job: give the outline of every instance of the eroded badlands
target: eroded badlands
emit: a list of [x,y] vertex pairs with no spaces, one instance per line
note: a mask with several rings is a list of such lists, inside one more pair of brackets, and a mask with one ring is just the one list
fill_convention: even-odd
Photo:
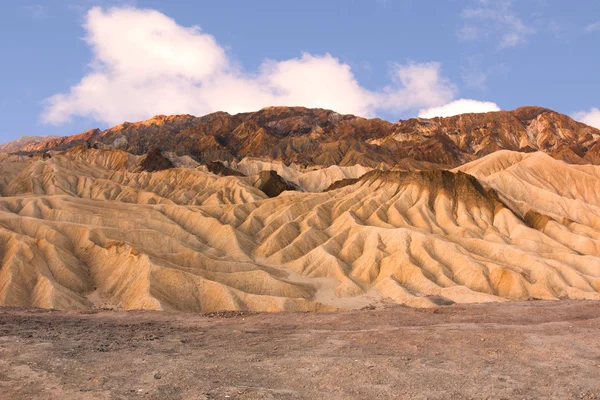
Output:
[[[309,168],[245,159],[227,166],[247,176],[220,176],[185,160],[172,159],[174,167],[149,173],[143,158],[118,150],[103,150],[79,146],[50,157],[3,156],[0,166],[0,255],[0,305],[80,310],[99,308],[200,311],[231,310],[273,311],[288,310],[322,311],[359,308],[397,303],[413,307],[428,307],[440,304],[494,302],[535,299],[553,300],[563,298],[600,300],[600,166],[571,165],[542,153],[497,152],[452,170],[386,171],[359,166]],[[259,187],[258,173],[274,169],[295,188],[270,198]],[[337,189],[323,190],[343,178]]]

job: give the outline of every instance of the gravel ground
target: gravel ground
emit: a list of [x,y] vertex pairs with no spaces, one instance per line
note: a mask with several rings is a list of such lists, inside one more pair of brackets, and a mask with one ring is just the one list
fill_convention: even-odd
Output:
[[600,399],[600,303],[583,301],[535,302],[448,306],[424,310],[397,307],[341,313],[249,313],[228,312],[205,315],[178,313],[133,311],[129,312],[103,311],[84,313],[8,308],[0,308],[0,398],[5,399],[332,399]]

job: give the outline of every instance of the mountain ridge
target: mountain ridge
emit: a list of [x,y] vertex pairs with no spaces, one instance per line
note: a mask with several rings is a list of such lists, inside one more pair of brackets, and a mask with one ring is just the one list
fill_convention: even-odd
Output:
[[20,151],[23,147],[31,143],[36,143],[43,142],[54,139],[58,139],[60,137],[55,135],[41,136],[29,135],[27,136],[23,136],[11,141],[6,143],[0,144],[0,152],[9,153]]
[[543,151],[558,159],[574,164],[600,164],[600,131],[547,108],[527,106],[509,111],[463,114],[451,117],[413,118],[393,123],[376,118],[368,119],[351,115],[342,115],[330,110],[295,107],[270,107],[254,112],[235,114],[217,112],[200,117],[185,115],[166,116],[160,115],[135,123],[127,122],[105,130],[94,129],[75,135],[22,145],[16,153],[24,154],[65,150],[83,142],[96,143],[100,147],[121,149],[140,156],[154,147],[182,156],[186,155],[201,163],[216,161],[239,161],[246,156],[308,166],[352,165],[359,164],[369,167],[377,167],[383,164],[391,168],[404,159],[430,163],[443,167],[455,167],[500,150],[509,150],[523,152]]

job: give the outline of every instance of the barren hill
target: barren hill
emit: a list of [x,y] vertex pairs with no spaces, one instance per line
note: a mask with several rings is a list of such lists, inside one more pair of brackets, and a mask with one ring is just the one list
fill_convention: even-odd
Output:
[[0,145],[0,152],[6,153],[10,153],[22,151],[25,148],[32,146],[34,147],[34,143],[44,142],[60,138],[57,136],[23,136],[19,138],[10,142],[6,143]]
[[[219,175],[180,156],[154,150],[148,155],[135,155],[125,151],[78,146],[51,156],[20,157],[6,155],[0,164],[0,176],[5,183],[0,200],[0,305],[70,309],[118,308],[197,311],[234,310],[278,311],[283,310],[339,310],[398,303],[416,307],[428,307],[441,304],[563,298],[600,300],[600,198],[598,166],[569,164],[542,153],[496,152],[453,170],[373,170],[339,166],[324,168],[277,164],[282,172],[264,174],[264,161],[235,161],[227,167],[242,173]],[[334,176],[356,180],[325,193]],[[286,191],[270,193],[260,183],[272,179]],[[579,129],[594,135],[592,128],[573,125]],[[300,140],[311,135],[298,132]],[[280,141],[297,136],[281,135]],[[292,178],[297,183],[281,186]]]
[[281,161],[288,165],[294,163],[306,166],[354,166],[377,167],[383,164],[391,168],[399,164],[416,161],[455,167],[502,149],[523,152],[543,151],[558,159],[577,164],[600,164],[600,130],[575,121],[564,115],[539,107],[523,107],[515,110],[461,115],[453,117],[426,119],[415,118],[396,123],[341,114],[328,110],[297,107],[270,107],[256,112],[233,115],[223,112],[219,112],[201,117],[187,115],[171,116],[157,116],[149,120],[135,123],[125,123],[103,131],[96,129],[72,136],[11,146],[11,152],[35,152],[53,150],[64,150],[87,141],[141,155],[154,148],[189,156],[201,163],[212,161],[239,161],[247,157]]

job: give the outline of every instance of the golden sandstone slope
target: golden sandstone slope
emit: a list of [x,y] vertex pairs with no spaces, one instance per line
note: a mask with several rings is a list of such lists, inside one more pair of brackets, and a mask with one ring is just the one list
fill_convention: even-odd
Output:
[[[245,161],[229,164],[250,176],[217,176],[201,166],[175,167],[149,172],[147,158],[118,150],[103,150],[81,146],[47,157],[4,156],[0,163],[1,196],[0,201],[0,305],[70,309],[115,308],[198,311],[233,310],[277,311],[284,310],[338,310],[390,303],[421,307],[452,303],[568,298],[600,300],[600,166],[571,165],[543,153],[499,151],[453,170],[405,171],[360,168],[322,172],[316,165],[310,170],[288,165],[287,176],[313,191],[286,191],[271,199],[254,185],[266,165]],[[320,191],[330,175],[356,178],[331,191]]]

